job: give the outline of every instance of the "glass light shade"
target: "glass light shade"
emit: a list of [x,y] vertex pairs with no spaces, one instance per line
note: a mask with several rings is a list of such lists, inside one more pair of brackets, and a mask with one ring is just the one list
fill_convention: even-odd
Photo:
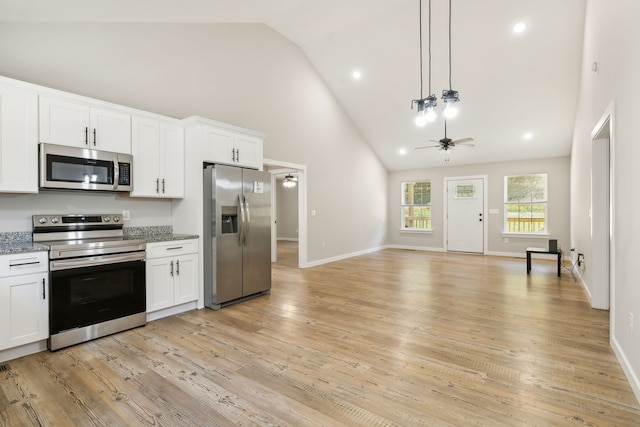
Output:
[[456,117],[458,110],[454,102],[447,102],[447,105],[444,111],[444,114],[445,118],[450,119]]
[[415,124],[420,127],[424,127],[427,123],[428,119],[426,112],[424,110],[419,112],[415,119]]
[[429,107],[426,112],[425,115],[425,117],[428,122],[434,122],[437,116],[433,107]]

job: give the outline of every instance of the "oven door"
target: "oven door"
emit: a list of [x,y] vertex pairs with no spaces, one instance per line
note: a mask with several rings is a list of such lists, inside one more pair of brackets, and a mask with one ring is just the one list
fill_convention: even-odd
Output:
[[146,311],[145,269],[144,252],[139,254],[111,255],[78,259],[51,261],[50,300],[50,331],[52,335],[71,329],[83,327]]

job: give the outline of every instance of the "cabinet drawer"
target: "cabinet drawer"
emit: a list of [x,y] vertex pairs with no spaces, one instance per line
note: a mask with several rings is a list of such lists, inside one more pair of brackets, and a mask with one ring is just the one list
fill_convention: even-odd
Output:
[[16,276],[21,275],[48,271],[48,252],[43,251],[41,252],[17,253],[16,254],[0,255],[0,277]]
[[147,243],[146,248],[146,254],[148,259],[179,255],[198,252],[198,247],[196,238],[191,240],[179,240],[167,242],[155,243]]

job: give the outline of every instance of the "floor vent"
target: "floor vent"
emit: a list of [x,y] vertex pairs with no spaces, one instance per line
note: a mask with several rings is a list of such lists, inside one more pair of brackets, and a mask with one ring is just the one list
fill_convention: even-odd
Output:
[[0,366],[0,372],[5,372],[10,370],[10,368],[8,364],[3,364],[1,365]]

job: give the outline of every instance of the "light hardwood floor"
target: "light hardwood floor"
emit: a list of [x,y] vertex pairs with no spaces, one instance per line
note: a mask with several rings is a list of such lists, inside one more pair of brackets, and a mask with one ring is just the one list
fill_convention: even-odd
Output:
[[588,426],[640,426],[640,408],[609,345],[608,312],[591,310],[580,286],[565,272],[558,279],[553,262],[534,260],[532,275],[526,275],[524,259],[395,250],[387,250],[305,270],[290,267],[295,245],[284,242],[285,251],[273,269],[272,294],[214,311],[205,308],[152,322],[146,326],[55,352],[44,352],[8,362],[0,378],[0,426],[153,426],[212,425],[367,426],[387,425]]

